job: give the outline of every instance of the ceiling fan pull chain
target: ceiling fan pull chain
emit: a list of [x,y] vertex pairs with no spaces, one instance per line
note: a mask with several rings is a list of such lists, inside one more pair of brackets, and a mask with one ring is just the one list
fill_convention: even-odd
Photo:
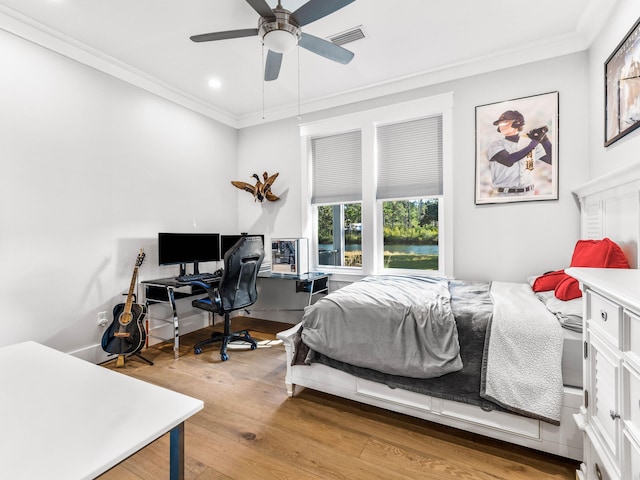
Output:
[[261,75],[262,79],[262,118],[264,121],[266,117],[265,114],[265,53],[264,55],[265,46],[263,42],[262,44],[262,71]]
[[301,105],[300,84],[301,84],[300,79],[300,48],[301,47],[297,46],[297,59],[298,69],[297,74],[298,102],[298,113],[297,118],[300,123],[301,120],[301,108],[300,103]]

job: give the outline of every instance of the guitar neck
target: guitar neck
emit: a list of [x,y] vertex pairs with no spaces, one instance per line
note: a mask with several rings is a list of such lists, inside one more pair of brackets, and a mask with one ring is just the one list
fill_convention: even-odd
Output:
[[129,289],[127,298],[124,309],[124,313],[131,314],[133,299],[133,294],[135,287],[137,277],[138,269],[137,265],[134,269]]

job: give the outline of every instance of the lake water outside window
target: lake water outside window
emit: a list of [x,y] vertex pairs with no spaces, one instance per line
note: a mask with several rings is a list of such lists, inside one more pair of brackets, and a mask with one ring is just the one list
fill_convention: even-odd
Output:
[[383,268],[425,270],[438,270],[439,250],[438,199],[434,198],[424,198],[426,199],[382,201],[383,219]]

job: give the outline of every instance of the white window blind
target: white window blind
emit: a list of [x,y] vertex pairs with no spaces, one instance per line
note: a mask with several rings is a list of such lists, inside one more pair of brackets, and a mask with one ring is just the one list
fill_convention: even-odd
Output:
[[362,159],[361,130],[311,139],[312,161],[313,166],[312,191],[312,204],[362,201]]
[[442,119],[441,115],[425,118],[380,126],[376,127],[378,165],[377,194],[377,199],[430,196],[443,194],[443,170]]

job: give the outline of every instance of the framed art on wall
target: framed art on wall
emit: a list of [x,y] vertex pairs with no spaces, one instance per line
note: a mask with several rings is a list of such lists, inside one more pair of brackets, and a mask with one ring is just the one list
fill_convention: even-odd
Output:
[[476,107],[476,151],[475,204],[489,204],[558,199],[558,121],[559,97],[558,92],[550,92]]
[[640,126],[640,21],[639,19],[610,56],[605,62],[605,146],[608,146]]

